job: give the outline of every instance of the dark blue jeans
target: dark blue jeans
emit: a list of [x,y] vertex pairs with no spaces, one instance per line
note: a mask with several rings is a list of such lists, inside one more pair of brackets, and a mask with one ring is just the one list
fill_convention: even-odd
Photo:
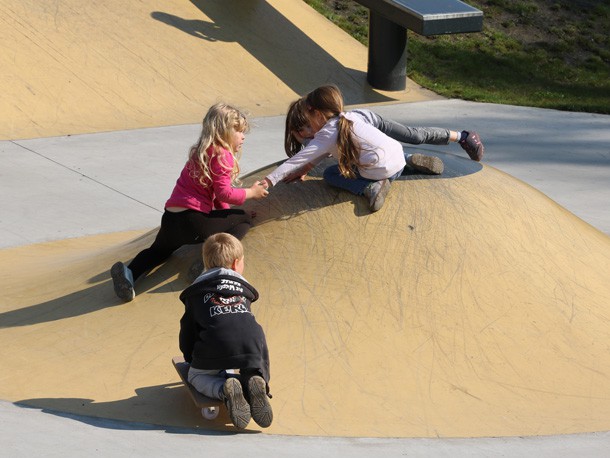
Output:
[[[340,174],[339,165],[332,165],[325,169],[324,172],[323,177],[329,185],[346,190],[357,195],[362,195],[366,187],[371,183],[378,180],[372,180],[362,177],[356,170],[356,178],[354,179],[346,178]],[[395,180],[402,172],[402,170],[387,179],[391,181]]]

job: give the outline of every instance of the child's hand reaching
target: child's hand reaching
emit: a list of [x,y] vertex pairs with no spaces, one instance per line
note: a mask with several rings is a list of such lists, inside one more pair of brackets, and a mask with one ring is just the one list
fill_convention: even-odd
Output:
[[307,164],[291,174],[282,180],[283,182],[288,183],[300,181],[304,181],[305,178],[309,172],[314,168],[314,164],[309,163]]
[[246,189],[246,199],[261,199],[267,196],[268,194],[267,186],[266,182],[262,181],[256,181],[250,188]]

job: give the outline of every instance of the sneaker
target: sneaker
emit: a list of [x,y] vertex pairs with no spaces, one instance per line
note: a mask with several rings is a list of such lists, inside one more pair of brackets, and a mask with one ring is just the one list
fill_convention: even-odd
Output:
[[198,258],[191,266],[187,274],[187,281],[192,284],[201,274],[204,270],[204,264],[202,260]]
[[421,154],[413,154],[408,157],[406,161],[408,165],[412,168],[417,171],[425,174],[438,175],[442,174],[444,170],[444,165],[441,159],[434,156],[429,156]]
[[234,426],[240,429],[245,429],[250,421],[251,417],[250,407],[244,396],[241,384],[237,378],[233,377],[229,377],[225,382],[223,388],[223,392],[225,404],[229,413],[229,416]]
[[248,387],[250,402],[250,406],[252,418],[259,426],[265,428],[271,425],[273,418],[273,413],[266,391],[266,384],[263,378],[259,376],[252,376],[248,382]]
[[366,187],[364,191],[364,195],[369,201],[369,208],[371,212],[376,212],[381,209],[385,201],[385,197],[389,191],[391,184],[388,179],[384,179],[384,180],[373,182]]
[[484,152],[484,146],[477,132],[469,132],[464,140],[459,141],[460,146],[466,151],[471,159],[475,161],[479,161],[482,159]]
[[121,262],[116,262],[111,269],[111,276],[113,280],[114,290],[117,296],[125,302],[131,302],[135,297],[133,275],[130,269]]

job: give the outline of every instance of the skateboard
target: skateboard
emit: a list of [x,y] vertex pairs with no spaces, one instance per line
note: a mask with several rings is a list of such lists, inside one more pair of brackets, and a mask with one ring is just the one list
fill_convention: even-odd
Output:
[[218,417],[221,404],[222,406],[222,401],[210,398],[205,396],[196,390],[188,381],[188,376],[189,364],[184,361],[183,357],[179,356],[172,357],[172,362],[181,379],[188,391],[191,398],[196,406],[201,409],[202,416],[207,420],[213,420]]

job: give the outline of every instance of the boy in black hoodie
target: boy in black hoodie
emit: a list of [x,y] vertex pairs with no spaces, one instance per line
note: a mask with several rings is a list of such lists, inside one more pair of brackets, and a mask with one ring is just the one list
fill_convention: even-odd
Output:
[[[185,360],[190,363],[188,380],[197,390],[206,396],[225,401],[231,420],[236,427],[244,429],[252,418],[260,427],[269,427],[274,416],[269,401],[269,354],[264,333],[251,311],[251,303],[258,299],[258,292],[243,278],[244,262],[243,246],[238,239],[228,233],[217,233],[207,238],[203,246],[203,258],[206,269],[179,297],[185,305],[185,312],[180,321],[179,345]],[[239,379],[226,374],[226,369],[240,369]]]

